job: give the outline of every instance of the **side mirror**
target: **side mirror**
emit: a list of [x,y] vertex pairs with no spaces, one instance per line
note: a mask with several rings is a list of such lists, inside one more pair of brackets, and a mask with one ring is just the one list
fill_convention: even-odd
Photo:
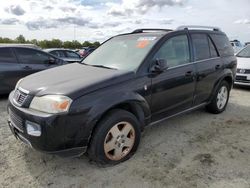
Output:
[[167,61],[164,59],[156,59],[154,62],[152,67],[151,68],[151,72],[154,73],[161,73],[168,69]]

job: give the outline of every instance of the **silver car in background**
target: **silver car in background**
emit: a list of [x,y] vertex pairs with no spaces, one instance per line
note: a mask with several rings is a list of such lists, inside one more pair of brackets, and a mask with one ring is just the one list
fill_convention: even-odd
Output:
[[235,80],[235,84],[237,85],[250,86],[250,45],[247,45],[247,46],[237,53],[236,55],[238,63],[237,66],[237,72]]
[[52,48],[48,49],[44,49],[45,52],[52,54],[65,61],[66,62],[71,63],[80,62],[82,61],[82,57],[77,53],[72,50],[68,49],[56,48]]

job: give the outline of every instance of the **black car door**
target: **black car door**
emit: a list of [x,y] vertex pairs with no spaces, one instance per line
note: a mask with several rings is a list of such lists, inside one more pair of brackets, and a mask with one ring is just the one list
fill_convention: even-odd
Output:
[[219,56],[214,44],[210,37],[206,34],[204,33],[193,33],[191,35],[193,46],[194,52],[194,56],[195,64],[197,72],[197,80],[194,99],[194,104],[197,105],[206,102],[210,96],[216,81],[220,76],[223,70],[223,63],[220,57]]
[[21,73],[23,77],[36,72],[40,71],[57,66],[58,66],[56,59],[57,61],[57,59],[51,55],[46,53],[39,50],[28,48],[15,48],[15,51],[16,53],[21,66]]
[[157,59],[164,59],[167,63],[169,68],[161,74],[155,75],[152,79],[152,97],[151,101],[152,121],[155,121],[174,114],[187,109],[191,107],[193,102],[193,97],[195,85],[194,75],[195,73],[195,69],[193,63],[191,63],[190,47],[188,35],[182,34],[170,38],[161,46],[154,56],[153,61]]
[[0,50],[0,94],[4,94],[9,92],[13,89],[14,89],[16,83],[22,76],[20,73],[21,67],[17,60],[15,55],[10,47],[1,47]]

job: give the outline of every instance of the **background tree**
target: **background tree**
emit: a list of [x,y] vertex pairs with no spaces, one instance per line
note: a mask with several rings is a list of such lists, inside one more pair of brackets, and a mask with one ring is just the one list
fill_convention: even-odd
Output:
[[71,41],[66,41],[64,42],[59,39],[45,40],[38,41],[37,39],[28,40],[27,41],[23,35],[19,35],[16,39],[12,39],[0,37],[0,43],[18,43],[25,44],[23,43],[32,44],[42,47],[40,48],[62,48],[75,49],[79,49],[83,47],[96,47],[100,46],[100,42],[96,42],[98,41],[92,43],[88,41],[83,42],[82,44],[78,41],[75,40]]
[[63,42],[61,40],[57,39],[52,39],[52,41],[50,41],[51,45],[50,43],[51,48],[62,48],[63,44]]
[[0,37],[0,43],[14,43],[14,41],[13,40],[8,38],[4,38]]
[[20,35],[14,40],[18,43],[25,43],[26,41],[24,36],[22,35]]
[[39,44],[38,40],[37,39],[33,39],[29,42],[31,43],[38,46]]
[[92,46],[96,48],[100,46],[100,42],[95,42],[91,45],[94,45]]
[[84,41],[86,42],[82,43],[82,47],[91,47],[92,45],[92,43],[88,41]]

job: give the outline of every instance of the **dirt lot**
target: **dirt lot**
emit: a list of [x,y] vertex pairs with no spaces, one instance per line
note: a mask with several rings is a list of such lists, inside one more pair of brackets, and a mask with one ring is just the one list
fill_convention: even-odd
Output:
[[61,158],[57,156],[42,154],[29,148],[15,139],[8,128],[6,123],[7,117],[6,109],[7,97],[1,97],[0,104],[0,187],[113,187],[172,187],[189,188],[193,187],[230,188],[250,188],[250,90],[237,88],[232,91],[230,101],[227,109],[222,115],[214,115],[207,113],[202,109],[182,116],[173,118],[165,122],[148,128],[144,131],[141,143],[139,149],[133,158],[126,162],[114,167],[102,168],[90,163],[86,157],[76,158]]

